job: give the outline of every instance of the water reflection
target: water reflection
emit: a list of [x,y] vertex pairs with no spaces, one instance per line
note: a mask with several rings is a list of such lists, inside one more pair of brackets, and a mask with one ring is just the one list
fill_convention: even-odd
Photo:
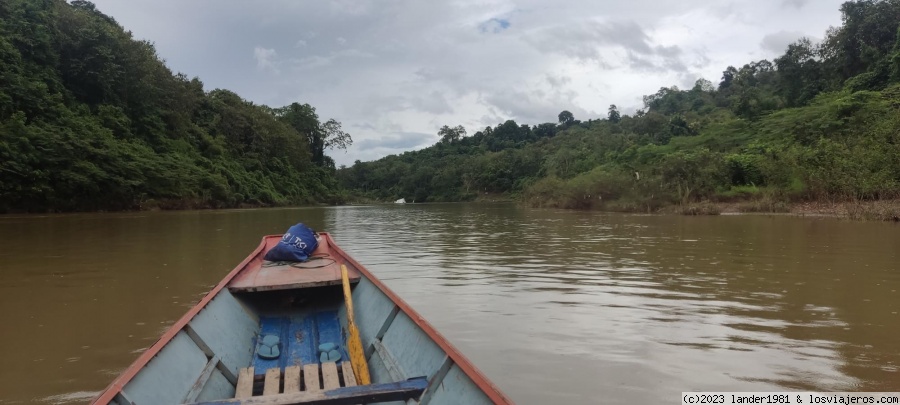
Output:
[[[416,308],[517,402],[524,404],[563,403],[648,403],[672,401],[681,391],[774,391],[792,389],[819,391],[900,391],[900,345],[898,257],[900,227],[890,224],[762,216],[697,218],[608,214],[525,209],[510,205],[409,205],[197,212],[0,217],[0,255],[5,261],[0,277],[0,322],[0,356],[18,367],[0,369],[0,402],[80,402],[104,386],[257,244],[261,235],[279,233],[298,220],[333,233],[338,242]],[[26,377],[38,374],[46,376],[42,381]]]

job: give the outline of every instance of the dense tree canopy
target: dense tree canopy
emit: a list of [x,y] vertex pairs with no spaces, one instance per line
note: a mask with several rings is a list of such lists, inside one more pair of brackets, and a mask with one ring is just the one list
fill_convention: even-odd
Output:
[[[128,209],[144,207],[216,207],[297,203],[338,200],[332,166],[322,152],[329,147],[345,147],[352,141],[335,120],[320,123],[312,106],[295,104],[278,110],[255,105],[226,90],[205,91],[199,79],[172,73],[159,58],[151,42],[134,40],[121,26],[86,1],[40,0],[5,0],[0,3],[0,211],[91,210]],[[300,120],[289,115],[298,108]]]
[[611,104],[602,118],[580,121],[566,109],[544,124],[526,125],[510,120],[470,133],[461,126],[444,126],[437,131],[439,141],[430,147],[336,170],[326,150],[350,146],[352,139],[335,119],[321,120],[313,106],[297,102],[277,109],[256,105],[227,90],[205,90],[202,81],[169,71],[150,42],[138,41],[88,1],[39,0],[0,1],[0,212],[128,209],[154,207],[220,207],[341,201],[341,184],[354,193],[382,200],[437,201],[471,200],[484,193],[520,194],[536,205],[570,207],[596,206],[647,209],[664,204],[764,196],[774,199],[876,199],[900,196],[900,0],[853,0],[841,5],[842,25],[829,30],[820,44],[801,37],[776,58],[726,67],[715,83],[701,78],[691,88],[665,87],[643,98],[644,106],[629,116]]

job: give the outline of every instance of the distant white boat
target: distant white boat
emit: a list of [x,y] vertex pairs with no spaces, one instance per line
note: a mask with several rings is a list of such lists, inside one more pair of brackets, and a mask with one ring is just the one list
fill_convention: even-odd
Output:
[[393,203],[400,204],[405,204],[406,202],[405,198],[402,198],[397,200]]

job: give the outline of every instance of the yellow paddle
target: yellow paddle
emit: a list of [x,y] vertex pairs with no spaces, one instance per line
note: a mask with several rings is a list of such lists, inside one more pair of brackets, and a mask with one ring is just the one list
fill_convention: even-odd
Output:
[[359,385],[366,385],[370,384],[370,375],[359,335],[359,332],[355,324],[353,306],[349,281],[348,271],[345,265],[341,265],[341,269],[345,301],[347,310],[348,328],[349,335],[347,344],[353,371]]

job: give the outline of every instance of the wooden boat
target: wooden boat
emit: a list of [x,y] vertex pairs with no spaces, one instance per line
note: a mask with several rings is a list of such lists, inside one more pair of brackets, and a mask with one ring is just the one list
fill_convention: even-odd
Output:
[[[292,265],[264,262],[264,254],[281,240],[281,236],[266,236],[255,250],[166,332],[92,402],[99,404],[137,405],[187,403],[228,404],[359,404],[363,403],[448,404],[509,404],[513,403],[426,321],[366,269],[336,245],[329,234],[321,232],[313,260]],[[361,349],[351,362],[353,335],[357,328]],[[370,383],[362,384],[362,372],[370,374]],[[346,265],[347,283],[342,280],[341,265]],[[363,356],[367,364],[360,372],[358,359]]]

